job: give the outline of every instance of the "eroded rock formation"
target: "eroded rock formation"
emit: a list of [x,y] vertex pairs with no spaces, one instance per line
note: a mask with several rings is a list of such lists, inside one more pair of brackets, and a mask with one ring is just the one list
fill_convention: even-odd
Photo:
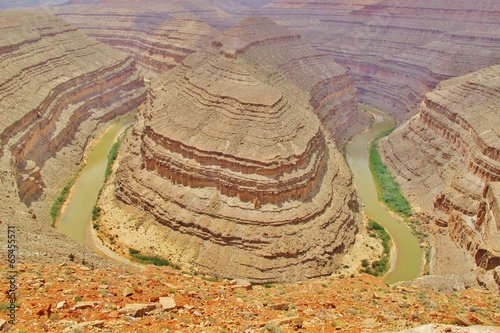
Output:
[[424,94],[434,89],[437,83],[448,78],[459,76],[492,65],[498,64],[500,51],[499,21],[500,5],[497,0],[459,1],[400,0],[318,1],[286,1],[276,0],[261,9],[252,8],[240,15],[263,15],[271,18],[279,24],[301,32],[306,40],[315,48],[330,53],[338,63],[350,69],[355,81],[355,85],[360,91],[360,101],[392,114],[399,120],[406,120],[415,114],[416,108],[423,98]]
[[67,6],[51,8],[58,16],[77,26],[79,30],[88,35],[96,38],[114,48],[128,53],[132,55],[145,76],[153,77],[174,67],[188,55],[209,42],[213,37],[216,30],[205,23],[194,19],[175,19],[166,13],[162,13],[161,7],[154,10],[141,2],[141,11],[137,12],[135,7],[129,9],[121,2],[119,6],[106,5],[94,6]]
[[[469,266],[464,261],[458,266],[456,262],[444,263],[437,261],[434,266],[436,272],[444,273],[455,268],[468,270],[476,265],[489,271],[500,264],[500,217],[499,213],[500,147],[500,134],[498,130],[500,122],[500,66],[494,66],[467,75],[442,82],[433,92],[427,94],[419,109],[419,113],[404,126],[395,131],[381,146],[386,162],[401,181],[404,188],[419,212],[434,224],[435,237],[440,237],[440,231],[445,227],[451,240],[470,255]],[[453,251],[454,246],[450,246],[449,251]]]
[[[346,103],[354,114],[355,97],[347,73],[327,57],[314,51],[301,41],[300,36],[278,26],[268,19],[251,18],[244,20],[215,39],[210,46],[187,57],[183,63],[152,84],[147,105],[141,110],[116,176],[116,196],[120,202],[135,206],[152,216],[155,222],[144,217],[132,235],[117,239],[129,247],[148,253],[163,256],[199,271],[229,277],[243,277],[255,282],[292,281],[333,273],[340,257],[352,245],[357,229],[357,203],[350,174],[344,160],[316,115],[332,105]],[[324,121],[336,130],[345,123]],[[106,230],[105,220],[100,228]]]
[[[497,0],[456,1],[394,0],[271,1],[253,2],[251,8],[242,2],[200,1],[171,1],[151,0],[125,4],[117,0],[94,1],[93,6],[81,5],[87,1],[72,1],[76,5],[56,7],[56,11],[93,35],[134,54],[140,62],[170,67],[180,55],[189,53],[176,48],[192,50],[187,42],[203,38],[204,29],[201,25],[178,20],[200,20],[222,30],[249,16],[268,16],[281,25],[300,32],[304,39],[315,48],[328,53],[341,65],[350,69],[362,102],[390,113],[399,121],[409,120],[425,94],[433,89],[440,81],[465,74],[498,63],[500,54],[499,19],[500,6]],[[175,50],[165,46],[163,39],[175,42]],[[199,32],[186,36],[193,26],[198,27]],[[147,37],[143,34],[152,26],[156,27]],[[154,53],[149,55],[148,48]]]
[[[0,132],[1,148],[0,153],[2,210],[0,218],[3,222],[17,225],[19,234],[26,232],[23,237],[38,237],[28,234],[40,228],[48,228],[50,206],[61,189],[77,170],[85,147],[97,127],[101,127],[114,117],[132,111],[146,98],[143,80],[138,75],[132,58],[78,32],[75,27],[54,16],[41,12],[8,11],[0,13]],[[30,226],[34,220],[41,220],[38,226]],[[53,237],[54,246],[60,242]]]

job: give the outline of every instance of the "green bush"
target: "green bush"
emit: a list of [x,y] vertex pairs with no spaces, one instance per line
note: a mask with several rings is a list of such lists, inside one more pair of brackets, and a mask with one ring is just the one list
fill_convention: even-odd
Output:
[[371,144],[369,153],[370,167],[373,175],[379,198],[389,209],[405,217],[411,217],[411,207],[408,201],[401,192],[399,185],[394,177],[382,162],[378,149],[377,140]]
[[140,262],[145,264],[149,264],[157,266],[169,266],[175,269],[179,269],[181,268],[177,265],[171,263],[167,260],[156,256],[153,256],[141,254],[139,250],[136,250],[132,248],[129,248],[129,252],[130,256]]
[[386,231],[380,224],[373,220],[369,220],[368,227],[368,231],[374,231],[379,239],[381,239],[383,247],[383,255],[381,259],[377,261],[372,262],[371,267],[370,267],[368,260],[363,260],[361,265],[365,268],[361,270],[362,272],[376,276],[382,276],[386,273],[389,268],[390,250],[390,245],[391,237]]
[[52,220],[52,226],[54,226],[54,224],[58,217],[61,211],[62,206],[67,198],[69,194],[69,192],[71,188],[75,182],[76,178],[74,178],[68,182],[61,191],[59,195],[54,202],[51,208],[50,212]]
[[94,207],[92,211],[92,221],[93,221],[97,220],[100,216],[101,210],[101,208],[97,206],[94,206]]
[[105,171],[105,182],[111,174],[112,172],[112,166],[118,155],[118,151],[121,143],[121,138],[119,138],[112,146],[108,154],[106,170]]

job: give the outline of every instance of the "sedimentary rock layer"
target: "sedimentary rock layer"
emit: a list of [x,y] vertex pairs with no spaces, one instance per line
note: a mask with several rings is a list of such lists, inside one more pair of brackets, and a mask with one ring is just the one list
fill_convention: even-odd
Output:
[[495,0],[467,1],[388,0],[384,1],[371,0],[349,1],[340,0],[328,1],[284,1],[276,0],[260,10],[253,8],[240,15],[261,15],[270,17],[281,25],[300,31],[311,45],[317,49],[330,53],[338,63],[350,69],[355,81],[355,85],[360,91],[360,100],[394,115],[399,120],[405,120],[415,114],[416,108],[425,94],[434,88],[438,82],[496,64],[500,61],[500,3]]
[[[27,205],[42,199],[48,189],[50,198],[60,189],[70,173],[75,171],[89,137],[98,125],[103,124],[118,115],[128,112],[139,105],[146,98],[143,80],[138,75],[131,57],[108,47],[93,38],[89,38],[61,19],[42,12],[12,12],[0,14],[0,111],[1,166],[9,177],[5,177],[6,189],[14,186],[13,191],[19,193],[15,197]],[[41,214],[46,214],[51,203],[44,203]]]
[[[190,19],[180,19],[182,12],[193,9],[187,17],[204,19],[210,22],[214,21],[204,15],[221,11],[222,4],[198,3],[185,2],[181,3],[174,2],[166,4],[152,0],[142,4],[138,13],[135,5],[117,5],[115,1],[105,1],[93,6],[69,6],[57,7],[57,14],[78,26],[84,32],[99,39],[103,42],[133,55],[148,77],[154,76],[174,67],[188,55],[212,39],[215,34],[215,30],[201,21]],[[332,63],[332,58],[326,53],[319,53],[308,49],[306,54],[300,54],[303,50],[299,47],[284,55],[288,59],[277,59],[276,66],[280,65],[280,75],[287,77],[294,67],[309,68],[310,74],[292,78],[295,85],[299,85],[300,89],[311,93],[311,104],[315,107],[315,111],[328,129],[335,140],[341,140],[355,132],[358,128],[353,128],[360,120],[354,111],[357,101],[357,91],[353,87],[352,78],[345,69]],[[256,46],[252,50],[252,62],[262,56],[268,62],[274,62],[273,54],[260,54]],[[330,72],[324,74],[316,69],[321,68],[329,68]],[[323,80],[321,83],[311,75],[320,74]],[[227,6],[234,10],[237,6]],[[272,78],[279,81],[280,77]],[[332,84],[338,87],[332,89]],[[290,62],[285,65],[285,60]]]
[[[436,0],[387,0],[275,1],[252,2],[252,7],[245,7],[243,1],[175,1],[149,0],[138,3],[114,0],[92,1],[72,1],[76,5],[56,7],[56,11],[79,22],[93,34],[113,35],[113,30],[105,27],[115,27],[125,24],[133,30],[143,31],[141,25],[152,17],[159,18],[198,19],[222,30],[231,26],[244,17],[253,16],[270,17],[281,25],[297,30],[314,48],[330,53],[339,64],[350,69],[362,102],[391,113],[398,121],[407,120],[416,113],[416,109],[425,94],[433,89],[438,82],[496,64],[500,61],[500,3],[495,0],[456,1]],[[112,42],[124,45],[126,40],[115,33]],[[154,58],[135,48],[134,53],[145,59]],[[128,19],[112,17],[119,12],[132,14]],[[98,14],[94,16],[90,14],[84,17],[71,16],[79,11]],[[141,46],[146,46],[152,38],[140,37],[147,42]],[[109,18],[101,16],[97,13],[110,13]],[[119,22],[133,19],[135,24]]]
[[127,10],[127,6],[114,7],[106,6],[94,6],[90,8],[86,6],[67,6],[59,8],[56,12],[58,16],[77,26],[79,30],[88,35],[96,38],[114,48],[128,53],[132,55],[143,72],[148,77],[152,77],[174,67],[188,55],[207,43],[214,37],[215,29],[207,24],[198,20],[190,19],[174,19],[168,14],[160,11],[146,10],[141,2],[141,12]]
[[419,109],[419,113],[404,126],[396,131],[381,145],[386,161],[401,180],[403,186],[418,209],[441,228],[447,228],[449,236],[457,245],[470,253],[479,267],[490,270],[500,264],[500,217],[498,208],[500,176],[500,66],[494,66],[467,75],[442,82],[433,92],[427,94]]
[[300,36],[278,26],[268,19],[246,19],[214,40],[210,46],[187,57],[183,63],[152,84],[147,105],[140,113],[116,177],[116,196],[122,202],[133,205],[152,215],[161,228],[153,226],[145,228],[161,234],[162,244],[128,243],[130,247],[146,252],[155,247],[154,254],[165,256],[199,271],[230,277],[243,277],[257,282],[292,281],[331,273],[340,257],[352,245],[357,228],[357,204],[348,167],[314,112],[326,105],[352,98],[347,75],[337,64],[312,50],[302,42]]

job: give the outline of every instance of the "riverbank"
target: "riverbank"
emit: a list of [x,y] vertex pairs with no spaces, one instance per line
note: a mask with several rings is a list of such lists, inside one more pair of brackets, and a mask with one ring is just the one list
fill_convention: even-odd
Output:
[[[115,172],[122,158],[117,158],[107,181],[103,184],[109,150],[120,134],[126,127],[126,122],[112,124],[88,145],[93,150],[89,153],[84,167],[70,193],[70,202],[61,215],[61,222],[67,213],[71,218],[71,223],[81,223],[78,228],[70,227],[74,237],[82,243],[86,243],[99,253],[110,259],[123,263],[130,264],[129,255],[129,250],[145,240],[155,245],[152,253],[161,257],[170,259],[172,263],[176,265],[176,258],[179,254],[178,249],[168,246],[165,251],[164,240],[164,230],[151,217],[144,217],[141,211],[135,211],[136,208],[118,203],[114,195],[114,186]],[[408,244],[412,235],[406,230],[411,236],[405,235],[402,241],[398,239],[405,232],[390,230],[382,220],[391,218],[390,214],[384,209],[385,214],[381,218],[379,210],[370,210],[369,200],[362,195],[362,199],[365,204],[365,213],[385,227],[391,236],[393,243],[391,259],[393,264],[386,277],[388,283],[407,280],[417,277],[420,272],[420,264],[416,272],[412,270],[408,274],[408,267],[416,262],[420,263],[421,259],[408,261],[408,256],[401,253],[405,251],[400,243]],[[356,236],[356,242],[345,256],[337,273],[347,275],[357,274],[364,259],[371,263],[381,259],[383,253],[383,249],[378,241],[368,235],[366,229]],[[382,114],[373,111],[375,120],[372,127],[367,131],[356,136],[347,148],[347,155],[348,163],[351,158],[351,145],[361,137],[363,141],[359,143],[362,152],[367,156],[367,145],[376,135],[392,125]],[[82,179],[88,167],[93,167],[90,163],[94,163],[100,167],[91,171],[94,192],[91,196],[85,189],[83,197],[76,201],[76,194],[72,192],[87,182]],[[369,170],[367,157],[357,162],[362,169],[367,169],[369,177],[367,181],[361,178],[362,187],[358,185],[359,180],[354,171],[354,180],[359,192],[370,180],[373,185],[373,179]],[[102,213],[99,219],[104,219],[105,223],[97,222],[99,231],[93,230],[90,223],[93,209],[96,202]],[[76,205],[76,213],[80,222],[76,222],[75,215],[69,215],[70,205]],[[92,160],[97,150],[101,160]],[[375,191],[374,201],[380,211],[380,207]],[[404,228],[403,224],[393,219],[392,223]],[[83,208],[81,199],[85,201],[87,208]],[[403,270],[407,271],[403,277],[399,276]],[[104,146],[98,146],[105,140]],[[417,242],[418,253],[421,250]],[[353,164],[349,162],[352,171]],[[94,177],[99,173],[99,179]],[[189,271],[189,266],[183,268]],[[88,212],[82,212],[88,208]],[[137,230],[141,231],[138,236]],[[417,251],[413,248],[412,253]],[[100,192],[101,196],[97,198]]]
[[394,126],[394,122],[390,118],[379,111],[367,107],[365,111],[372,113],[374,118],[373,125],[366,131],[355,136],[351,141],[346,148],[346,158],[353,174],[355,186],[362,200],[365,214],[379,223],[391,236],[393,247],[391,254],[391,268],[384,278],[385,281],[390,284],[402,281],[412,280],[420,275],[422,259],[422,253],[418,239],[414,236],[410,230],[402,220],[394,217],[392,212],[390,212],[379,202],[377,191],[369,165],[368,145],[381,133],[391,130]]
[[96,201],[103,182],[108,153],[111,146],[116,140],[119,135],[131,122],[131,117],[127,116],[119,119],[110,124],[97,136],[89,144],[84,157],[86,157],[82,163],[82,167],[76,176],[76,180],[70,190],[67,198],[61,208],[61,212],[56,220],[55,225],[58,231],[67,235],[80,243],[85,244],[85,229],[91,215],[92,210]]

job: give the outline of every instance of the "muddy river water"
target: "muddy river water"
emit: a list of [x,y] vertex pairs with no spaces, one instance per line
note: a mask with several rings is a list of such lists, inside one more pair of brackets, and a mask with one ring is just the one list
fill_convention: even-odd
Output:
[[406,281],[416,278],[420,273],[422,258],[422,252],[417,238],[404,223],[392,217],[385,207],[379,202],[376,187],[369,166],[368,144],[378,135],[394,127],[394,122],[386,115],[376,110],[369,109],[375,118],[374,126],[367,131],[355,136],[348,145],[346,151],[346,158],[354,177],[356,189],[364,204],[363,211],[371,218],[375,220],[384,227],[391,237],[396,250],[393,259],[391,270],[384,278],[385,282],[389,284],[401,281]]
[[70,196],[57,223],[57,230],[69,236],[82,244],[85,243],[85,231],[87,224],[91,222],[92,211],[95,205],[100,190],[103,185],[105,171],[107,163],[107,157],[111,147],[125,127],[132,124],[131,118],[124,118],[114,123],[107,128],[105,132],[98,140],[87,157],[86,163],[74,185]]

